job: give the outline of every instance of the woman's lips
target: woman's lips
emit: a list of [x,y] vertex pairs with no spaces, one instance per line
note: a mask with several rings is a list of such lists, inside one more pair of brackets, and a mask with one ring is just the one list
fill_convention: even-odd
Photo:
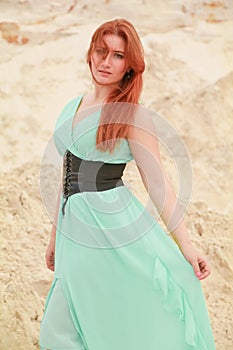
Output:
[[102,70],[98,70],[99,73],[106,75],[110,75],[111,73],[107,71]]

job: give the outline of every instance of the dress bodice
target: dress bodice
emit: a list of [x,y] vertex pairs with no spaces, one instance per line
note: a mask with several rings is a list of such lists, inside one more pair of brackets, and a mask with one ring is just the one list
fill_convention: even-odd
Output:
[[116,146],[113,152],[111,153],[107,151],[101,151],[96,148],[96,133],[98,128],[101,111],[100,109],[92,113],[78,122],[73,129],[73,123],[74,117],[82,99],[82,94],[76,98],[68,102],[60,113],[55,126],[54,138],[54,142],[59,153],[64,156],[66,150],[70,150],[75,155],[85,160],[102,161],[108,163],[120,163],[132,161],[133,157],[127,139],[122,138]]

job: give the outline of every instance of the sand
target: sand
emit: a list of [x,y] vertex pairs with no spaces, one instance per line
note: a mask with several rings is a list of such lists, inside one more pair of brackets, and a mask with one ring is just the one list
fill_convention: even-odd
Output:
[[[0,118],[1,124],[0,135],[2,164],[0,181],[1,201],[0,207],[1,249],[0,272],[1,284],[0,315],[0,348],[4,350],[39,349],[38,342],[39,328],[46,296],[54,274],[46,268],[44,256],[51,228],[50,219],[54,209],[57,185],[52,183],[48,175],[56,173],[59,181],[59,166],[51,167],[45,163],[46,148],[50,142],[56,118],[67,101],[87,91],[92,85],[88,68],[85,62],[85,53],[93,30],[104,21],[116,17],[126,17],[133,22],[140,34],[144,46],[147,67],[144,78],[144,87],[142,98],[144,104],[166,118],[183,140],[188,150],[193,172],[192,196],[186,214],[186,220],[192,241],[207,255],[212,267],[212,275],[202,283],[218,350],[228,350],[232,348],[233,281],[232,232],[233,222],[233,155],[232,142],[233,120],[233,5],[231,0],[217,1],[182,0],[176,1],[134,0],[124,1],[120,0],[58,1],[33,0],[7,1],[1,2],[0,27],[1,34],[0,43]],[[145,203],[149,200],[133,162],[128,165],[125,177],[140,200]],[[165,170],[176,188],[176,169],[166,150],[162,148],[162,157]],[[41,194],[41,184],[48,189]],[[59,158],[54,155],[54,164]],[[155,210],[150,203],[150,211]]]

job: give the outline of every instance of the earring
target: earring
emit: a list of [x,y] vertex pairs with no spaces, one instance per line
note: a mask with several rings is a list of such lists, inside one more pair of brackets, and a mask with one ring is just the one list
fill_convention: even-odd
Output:
[[126,78],[129,79],[132,77],[132,71],[131,70],[127,71],[127,73]]

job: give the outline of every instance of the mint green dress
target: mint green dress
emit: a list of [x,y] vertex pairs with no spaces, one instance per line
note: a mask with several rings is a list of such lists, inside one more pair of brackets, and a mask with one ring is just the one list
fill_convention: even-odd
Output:
[[[127,186],[120,186],[106,191],[77,193],[68,198],[64,216],[61,209],[64,200],[61,196],[56,239],[55,264],[54,279],[47,298],[40,333],[40,349],[64,350],[214,350],[215,347],[208,314],[200,282],[195,275],[191,266],[183,256],[177,245],[167,234],[140,201],[135,197]],[[109,163],[129,163],[133,158],[126,138],[121,140],[114,153],[102,152],[95,148],[95,138],[101,111],[93,112],[82,120],[72,129],[73,118],[82,100],[82,95],[67,103],[57,121],[54,136],[54,141],[59,153],[62,157],[67,149],[80,158],[92,161],[101,161]]]

